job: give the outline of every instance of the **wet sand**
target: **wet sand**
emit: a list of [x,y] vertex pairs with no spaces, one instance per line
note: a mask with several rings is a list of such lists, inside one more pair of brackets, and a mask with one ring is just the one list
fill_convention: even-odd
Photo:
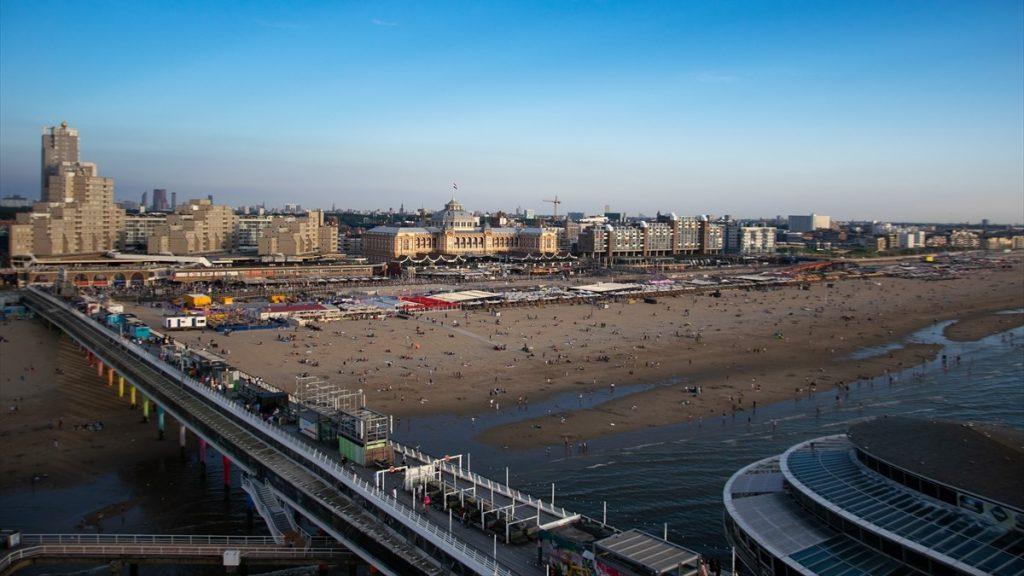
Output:
[[[0,325],[0,387],[0,440],[3,444],[3,455],[0,459],[0,490],[35,486],[41,488],[63,487],[90,480],[144,458],[176,455],[178,450],[175,436],[158,442],[155,423],[141,424],[141,409],[131,410],[127,392],[124,398],[118,398],[116,386],[110,387],[87,363],[82,353],[67,338],[48,331],[41,322],[33,320],[12,320]],[[93,431],[74,426],[102,421],[103,430]]]
[[985,313],[961,317],[957,322],[946,327],[943,333],[945,337],[951,340],[961,342],[974,341],[991,334],[1007,331],[1015,328],[1024,325],[1024,313],[1018,312],[1008,314],[996,312],[994,313]]
[[[214,351],[226,349],[229,362],[282,388],[293,391],[300,372],[320,376],[344,388],[365,390],[370,407],[402,417],[439,413],[475,414],[484,429],[489,411],[516,410],[518,404],[566,392],[586,395],[589,391],[639,383],[670,382],[664,386],[620,398],[589,410],[568,414],[563,425],[559,415],[488,430],[484,439],[497,445],[524,446],[582,440],[595,435],[709,417],[781,400],[863,377],[906,368],[926,358],[934,351],[913,347],[874,359],[850,360],[855,351],[892,342],[937,321],[1024,307],[1024,287],[1019,269],[977,271],[964,278],[935,281],[889,278],[858,279],[813,285],[810,290],[788,287],[766,291],[722,291],[722,298],[700,295],[660,298],[657,304],[561,305],[503,310],[500,317],[486,311],[429,313],[414,320],[344,321],[325,324],[323,330],[293,329],[236,332],[228,336],[205,332],[175,332],[174,337]],[[161,310],[134,306],[133,312],[158,327]],[[703,393],[695,398],[685,387],[700,385]]]

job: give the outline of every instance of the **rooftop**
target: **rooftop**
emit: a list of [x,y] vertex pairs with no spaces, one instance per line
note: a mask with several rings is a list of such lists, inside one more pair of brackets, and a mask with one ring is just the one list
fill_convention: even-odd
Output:
[[856,447],[893,465],[931,479],[1024,511],[1024,433],[1006,428],[966,424],[940,420],[928,420],[903,417],[886,417],[852,425],[847,435]]
[[656,574],[665,574],[681,566],[691,567],[695,568],[698,558],[697,554],[685,548],[635,529],[631,529],[605,538],[595,543],[599,557],[603,551],[607,551],[617,557],[638,565]]

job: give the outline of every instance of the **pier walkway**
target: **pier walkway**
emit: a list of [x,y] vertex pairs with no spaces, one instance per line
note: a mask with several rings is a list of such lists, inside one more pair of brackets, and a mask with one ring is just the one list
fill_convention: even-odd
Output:
[[180,565],[187,564],[222,564],[236,561],[251,564],[282,565],[308,565],[322,563],[349,563],[353,558],[352,553],[330,540],[320,539],[313,541],[307,548],[282,546],[269,537],[109,534],[28,534],[20,536],[21,545],[0,558],[0,576],[7,576],[31,565],[41,563],[72,564],[76,563],[121,562],[133,564],[160,563]]

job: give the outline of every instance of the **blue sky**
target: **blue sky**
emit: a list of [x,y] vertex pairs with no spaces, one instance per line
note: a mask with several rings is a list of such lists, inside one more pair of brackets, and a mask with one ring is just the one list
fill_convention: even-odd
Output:
[[548,208],[541,200],[559,194],[563,210],[594,212],[606,205],[627,212],[727,213],[747,217],[816,211],[841,218],[1024,221],[1024,11],[1020,2],[791,2],[787,1],[559,2],[61,2],[0,0],[0,195],[38,196],[40,128],[66,120],[81,131],[81,155],[115,179],[118,197],[133,199],[154,186],[233,204],[266,202],[362,208],[440,207],[456,180],[460,198],[469,209]]

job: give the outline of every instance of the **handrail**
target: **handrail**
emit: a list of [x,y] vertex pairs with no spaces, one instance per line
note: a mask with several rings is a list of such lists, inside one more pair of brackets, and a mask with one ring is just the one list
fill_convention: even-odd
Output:
[[93,534],[58,533],[54,534],[21,534],[21,542],[35,544],[51,544],[115,543],[148,544],[152,543],[189,544],[260,545],[277,544],[272,537],[262,536],[193,535],[128,534]]
[[[478,573],[489,575],[512,575],[511,571],[501,565],[493,558],[483,554],[423,518],[392,496],[363,480],[355,472],[347,472],[336,462],[324,453],[296,441],[290,434],[244,410],[238,402],[231,401],[175,368],[171,367],[148,351],[132,342],[123,342],[118,333],[116,343],[134,352],[137,356],[175,381],[180,382],[238,418],[305,458],[310,462],[363,497],[373,502],[397,519],[416,529],[435,545],[473,565]],[[94,324],[107,332],[111,340],[114,334],[106,327],[99,324],[62,300],[35,287],[29,287],[28,290],[57,305],[88,324]]]
[[[219,556],[228,550],[238,550],[242,556],[249,557],[274,558],[290,557],[295,558],[312,558],[350,554],[347,550],[341,547],[296,548],[270,543],[274,545],[239,545],[233,542],[224,542],[219,544],[199,543],[189,546],[184,545],[162,544],[131,543],[113,544],[103,543],[91,544],[41,543],[18,548],[0,558],[0,574],[17,561],[38,556],[53,555],[69,555],[100,556],[136,554],[149,556],[162,555],[190,557],[201,556]],[[23,535],[23,539],[55,536],[91,536],[89,535]],[[226,540],[245,539],[246,537],[219,536],[214,538]],[[191,537],[183,536],[159,537],[162,538],[186,539]],[[123,536],[139,536],[137,535],[119,535]],[[250,537],[257,540],[261,537]]]

